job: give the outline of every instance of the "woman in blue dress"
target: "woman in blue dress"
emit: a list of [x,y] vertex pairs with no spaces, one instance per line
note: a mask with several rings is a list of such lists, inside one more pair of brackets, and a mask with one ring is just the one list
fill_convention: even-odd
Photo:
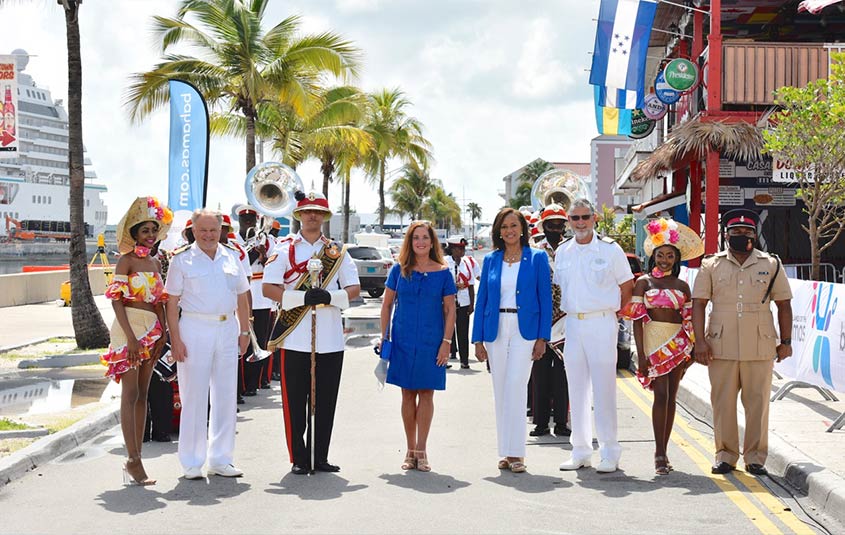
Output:
[[455,324],[455,297],[457,290],[451,274],[445,264],[441,246],[429,222],[417,221],[411,224],[405,236],[398,260],[388,276],[381,312],[381,332],[386,333],[392,310],[393,318],[389,335],[393,343],[386,381],[403,389],[401,411],[407,443],[407,452],[402,467],[403,471],[415,469],[425,472],[431,471],[426,452],[427,440],[434,412],[433,395],[435,390],[445,390],[446,368],[450,354],[451,339]]

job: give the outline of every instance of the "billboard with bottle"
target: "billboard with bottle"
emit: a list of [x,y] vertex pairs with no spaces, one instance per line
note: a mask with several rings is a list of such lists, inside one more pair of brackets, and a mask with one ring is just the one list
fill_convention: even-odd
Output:
[[0,96],[2,100],[0,104],[0,158],[17,158],[19,149],[17,115],[17,73],[15,57],[11,55],[0,55]]

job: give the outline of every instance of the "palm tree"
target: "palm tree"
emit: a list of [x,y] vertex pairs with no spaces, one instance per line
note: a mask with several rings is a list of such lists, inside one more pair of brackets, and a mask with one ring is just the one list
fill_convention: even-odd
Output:
[[420,219],[425,201],[441,183],[437,180],[432,178],[425,172],[417,169],[411,165],[406,165],[403,169],[403,175],[392,183],[390,193],[394,207],[402,213],[407,214],[413,219]]
[[482,212],[481,206],[474,202],[467,203],[467,210],[470,216],[472,224],[472,233],[473,245],[475,242],[475,221],[481,218]]
[[387,161],[391,158],[397,158],[420,169],[427,168],[432,159],[430,142],[423,136],[423,124],[415,118],[408,116],[406,110],[411,104],[399,88],[384,89],[371,95],[371,115],[365,128],[373,137],[375,148],[369,155],[367,165],[368,175],[378,182],[379,198],[379,225],[384,226],[385,210],[385,179],[387,172]]
[[[72,321],[77,347],[85,349],[106,347],[109,342],[109,332],[96,305],[90,286],[87,267],[84,213],[84,183],[85,177],[81,103],[82,105],[82,67],[80,43],[79,21],[78,17],[81,0],[59,0],[65,12],[68,65],[68,99],[69,203],[71,234],[69,253],[70,276],[71,288]],[[0,6],[10,2],[6,0],[0,0]]]
[[[131,120],[138,122],[169,101],[168,80],[180,79],[193,83],[201,92],[210,106],[217,106],[227,114],[239,114],[245,118],[246,155],[246,171],[255,166],[255,143],[256,121],[262,103],[278,102],[287,106],[299,116],[303,116],[325,74],[341,77],[356,76],[360,53],[358,49],[338,35],[330,32],[301,37],[297,35],[301,21],[299,16],[288,17],[266,32],[262,31],[262,22],[269,0],[183,0],[175,18],[154,16],[154,33],[160,41],[163,58],[150,72],[134,74],[127,98]],[[168,53],[171,47],[178,44],[185,44],[201,52],[202,57]]]
[[523,206],[532,205],[530,192],[537,178],[547,171],[554,169],[552,164],[539,158],[525,166],[517,180],[518,184],[513,196],[509,202],[509,206],[517,209]]
[[[326,90],[304,121],[303,138],[303,154],[316,156],[320,160],[323,177],[322,193],[329,198],[329,185],[334,174],[338,169],[339,159],[346,153],[364,155],[374,148],[372,136],[360,126],[366,117],[368,101],[363,93],[359,89],[349,86],[342,86]],[[330,221],[326,221],[323,229],[326,236],[331,236]]]
[[442,228],[461,227],[461,211],[460,207],[452,194],[448,193],[440,186],[435,186],[430,194],[423,207],[423,215],[431,219],[435,224],[437,228]]

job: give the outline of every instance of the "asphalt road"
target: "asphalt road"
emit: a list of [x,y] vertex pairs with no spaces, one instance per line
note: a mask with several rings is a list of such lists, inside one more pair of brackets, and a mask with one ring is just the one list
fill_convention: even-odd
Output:
[[[153,487],[123,487],[120,468],[125,454],[117,427],[0,490],[0,519],[3,533],[318,533],[694,533],[699,534],[822,533],[804,524],[798,516],[806,503],[794,501],[771,480],[760,480],[739,472],[726,477],[709,475],[712,443],[708,427],[681,411],[669,453],[676,470],[666,477],[653,474],[653,445],[648,396],[628,372],[619,372],[619,434],[624,450],[619,472],[601,475],[592,469],[560,473],[557,465],[568,457],[568,441],[551,436],[528,440],[527,474],[513,474],[496,469],[495,426],[490,378],[483,365],[471,360],[472,370],[450,369],[445,392],[435,394],[435,416],[428,451],[433,473],[400,471],[405,444],[399,411],[400,391],[390,386],[379,392],[372,371],[377,360],[368,347],[347,350],[330,460],[342,466],[340,474],[290,475],[278,386],[252,397],[239,416],[235,461],[246,474],[240,479],[213,477],[198,481],[183,480],[175,453],[177,443],[145,445],[144,455],[148,473],[159,480]],[[766,481],[783,500],[762,485]]]

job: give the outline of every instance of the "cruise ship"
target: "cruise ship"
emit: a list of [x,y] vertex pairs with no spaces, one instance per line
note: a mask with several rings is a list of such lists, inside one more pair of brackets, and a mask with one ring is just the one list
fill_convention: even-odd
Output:
[[[61,100],[54,100],[49,90],[38,86],[24,71],[30,59],[26,51],[18,49],[11,52],[16,58],[18,77],[17,125],[20,144],[18,158],[0,159],[0,242],[9,240],[10,231],[18,236],[14,241],[52,241],[69,235],[69,193],[68,116]],[[107,209],[101,197],[107,187],[94,182],[97,177],[86,154],[84,158],[86,183],[84,189],[86,233],[89,238],[105,232],[107,218]]]

